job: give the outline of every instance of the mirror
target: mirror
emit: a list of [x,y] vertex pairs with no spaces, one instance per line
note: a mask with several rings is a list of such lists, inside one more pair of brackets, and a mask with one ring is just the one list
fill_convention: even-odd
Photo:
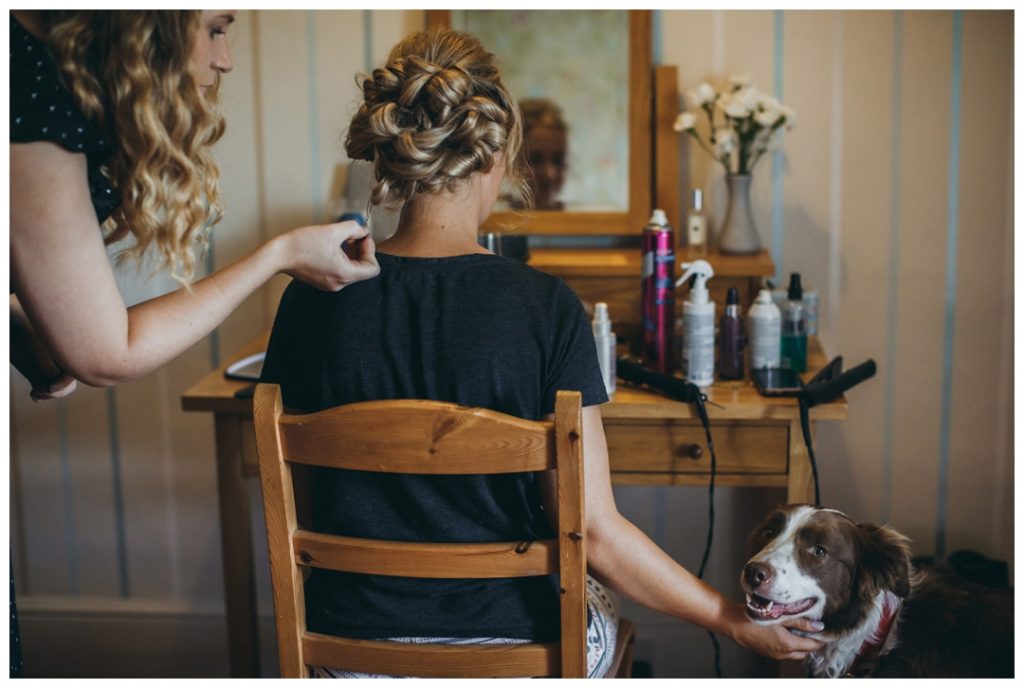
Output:
[[597,235],[636,234],[646,221],[651,207],[651,62],[650,53],[651,19],[649,11],[456,10],[427,12],[427,27],[442,25],[473,33],[498,57],[506,83],[519,102],[525,119],[527,152],[535,177],[535,209],[525,216],[506,205],[493,213],[483,228],[529,234]]

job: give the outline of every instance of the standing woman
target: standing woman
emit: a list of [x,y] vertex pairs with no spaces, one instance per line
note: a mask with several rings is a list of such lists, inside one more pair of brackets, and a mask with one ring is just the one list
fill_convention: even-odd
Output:
[[[226,128],[217,100],[220,76],[233,68],[226,34],[235,17],[232,11],[10,11],[10,139],[11,361],[32,384],[34,400],[63,397],[73,391],[76,379],[93,386],[109,386],[148,373],[186,350],[220,324],[243,300],[276,273],[286,273],[320,289],[336,291],[350,283],[375,276],[379,270],[366,230],[353,222],[299,228],[280,235],[233,264],[190,286],[199,251],[207,247],[209,231],[221,218],[217,168],[211,150]],[[117,288],[105,245],[127,240],[119,258],[141,259],[148,252],[185,287],[127,309]],[[22,672],[11,581],[11,673]],[[348,257],[341,247],[347,241],[359,242]]]
[[321,289],[333,291],[378,273],[372,240],[362,240],[350,259],[341,248],[343,242],[367,238],[366,230],[353,222],[299,228],[281,235],[221,271],[178,291],[126,308],[117,288],[104,245],[129,240],[119,258],[140,259],[147,252],[186,286],[196,267],[196,249],[205,249],[210,229],[221,219],[217,169],[211,150],[226,128],[218,106],[219,77],[233,68],[226,34],[235,17],[232,11],[11,11],[11,146],[10,150],[12,363],[31,381],[35,400],[70,394],[76,379],[93,386],[109,386],[148,373],[186,350],[220,324],[243,300],[276,273],[285,273]]

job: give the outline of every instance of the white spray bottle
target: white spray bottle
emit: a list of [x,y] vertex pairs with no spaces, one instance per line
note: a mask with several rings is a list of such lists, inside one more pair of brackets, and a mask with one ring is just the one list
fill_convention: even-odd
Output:
[[611,400],[614,396],[616,387],[616,337],[611,328],[612,324],[609,315],[606,302],[597,302],[595,306],[595,311],[592,324],[593,334],[597,348],[598,360],[607,395]]
[[684,273],[676,283],[679,287],[691,277],[695,277],[694,284],[683,307],[683,326],[682,371],[685,379],[700,387],[710,386],[714,380],[714,351],[715,304],[709,298],[706,283],[714,274],[712,267],[706,260],[697,260],[681,264]]

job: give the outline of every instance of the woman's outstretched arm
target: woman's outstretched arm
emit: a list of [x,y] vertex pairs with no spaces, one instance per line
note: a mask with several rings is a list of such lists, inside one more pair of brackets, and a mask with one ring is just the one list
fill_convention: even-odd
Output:
[[[182,289],[127,308],[118,290],[89,196],[85,156],[67,151],[49,142],[11,144],[10,162],[12,286],[40,340],[63,372],[91,386],[107,386],[146,374],[181,353],[210,332],[247,297],[278,271],[333,292],[352,282],[375,276],[379,271],[372,242],[365,229],[353,222],[299,228],[274,238],[245,257],[192,285],[192,292]],[[360,241],[352,259],[340,247],[348,240]]]
[[[765,656],[777,659],[800,659],[822,646],[819,641],[794,635],[782,626],[759,626],[747,618],[742,604],[731,601],[673,560],[639,529],[618,512],[612,491],[607,446],[599,405],[583,408],[587,541],[587,559],[589,572],[604,584],[640,604],[730,637],[739,644]],[[809,632],[820,631],[810,620],[802,619],[791,625]]]

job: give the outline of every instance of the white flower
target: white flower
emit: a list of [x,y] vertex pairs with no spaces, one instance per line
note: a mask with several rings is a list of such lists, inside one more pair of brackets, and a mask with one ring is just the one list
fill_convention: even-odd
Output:
[[766,129],[770,129],[782,116],[782,112],[776,109],[768,110],[766,109],[755,114],[754,119],[760,126]]
[[697,122],[697,116],[691,112],[687,111],[679,114],[676,119],[673,125],[673,129],[677,132],[682,132],[694,129]]
[[734,131],[728,128],[720,128],[715,131],[715,151],[717,156],[721,158],[730,154],[736,149],[737,137]]
[[758,105],[763,109],[769,111],[773,110],[780,111],[783,105],[774,97],[767,94],[762,94],[762,97]]
[[726,115],[734,119],[744,119],[750,115],[750,109],[740,101],[736,99],[731,99],[723,105],[723,109]]
[[785,123],[787,130],[791,129],[795,126],[797,121],[797,117],[795,111],[790,108],[786,106],[782,106],[781,111],[782,114],[785,118]]
[[747,86],[750,84],[751,80],[750,76],[745,74],[731,75],[729,81],[729,90],[732,91],[738,90]]
[[687,99],[692,107],[701,107],[709,103],[714,100],[716,94],[713,88],[710,84],[703,82],[687,94]]
[[742,88],[734,94],[732,100],[741,104],[747,110],[751,112],[757,109],[764,97],[764,95],[755,88],[747,86]]

